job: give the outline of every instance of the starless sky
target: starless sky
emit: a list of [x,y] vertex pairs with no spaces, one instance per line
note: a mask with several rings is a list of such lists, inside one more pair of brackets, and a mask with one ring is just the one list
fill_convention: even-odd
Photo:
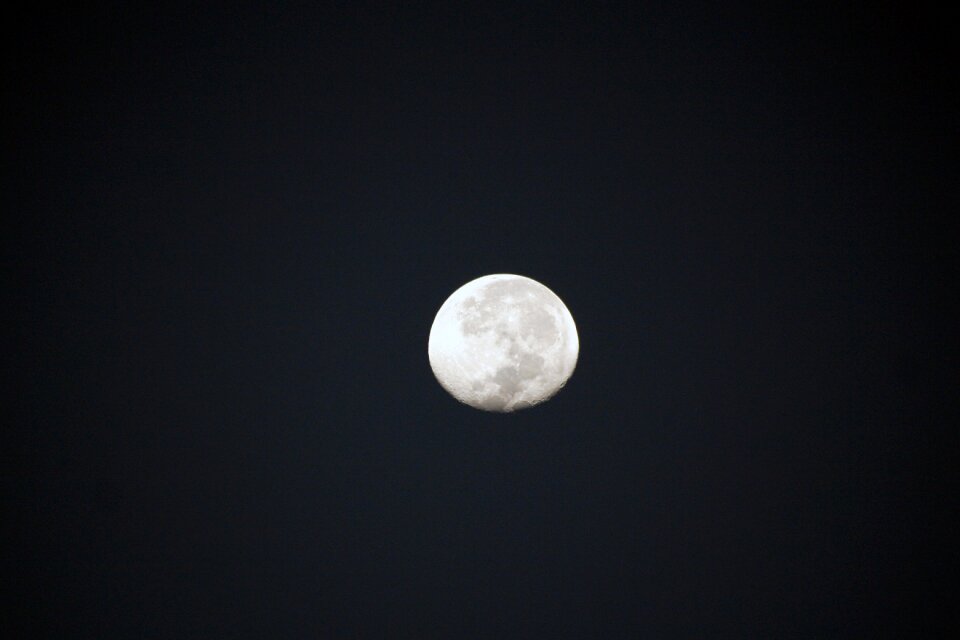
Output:
[[[942,632],[950,593],[933,580],[955,575],[956,551],[939,551],[957,532],[946,527],[958,485],[946,472],[956,460],[955,381],[942,305],[953,298],[953,229],[941,216],[956,213],[956,105],[946,84],[947,22],[915,5],[894,9],[843,2],[772,9],[769,3],[654,3],[463,7],[370,8],[351,3],[198,3],[172,9],[110,2],[10,16],[4,49],[3,306],[7,318],[2,563],[7,602],[18,612],[0,623],[30,637],[152,638],[871,637]],[[572,311],[582,343],[578,368],[564,390],[542,407],[505,417],[459,405],[434,381],[425,350],[432,317],[455,288],[481,275],[503,272],[530,276],[555,291]]]

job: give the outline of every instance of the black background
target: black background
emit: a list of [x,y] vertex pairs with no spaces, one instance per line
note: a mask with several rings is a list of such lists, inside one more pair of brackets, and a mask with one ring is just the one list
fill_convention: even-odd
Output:
[[[161,638],[370,637],[900,637],[949,630],[957,556],[947,518],[956,510],[954,326],[941,311],[952,300],[956,174],[956,101],[947,97],[948,22],[918,6],[878,7],[663,2],[626,5],[372,8],[349,3],[231,4],[145,10],[127,3],[9,15],[5,55],[3,201],[9,221],[2,242],[7,331],[3,500],[5,627],[32,637]],[[434,381],[425,353],[430,323],[446,296],[470,279],[496,272],[520,273],[545,283],[567,303],[578,325],[582,355],[568,387],[544,406],[510,415],[486,414],[458,404]]]

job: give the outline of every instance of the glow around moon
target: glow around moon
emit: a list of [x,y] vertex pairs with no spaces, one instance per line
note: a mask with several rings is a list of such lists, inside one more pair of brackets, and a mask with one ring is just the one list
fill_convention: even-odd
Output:
[[470,406],[487,411],[509,412],[538,404],[554,396],[572,375],[578,358],[579,340],[572,316],[562,301],[547,287],[529,278],[508,274],[483,276],[466,284],[453,293],[440,308],[431,329],[428,347],[430,364],[438,381],[456,399]]

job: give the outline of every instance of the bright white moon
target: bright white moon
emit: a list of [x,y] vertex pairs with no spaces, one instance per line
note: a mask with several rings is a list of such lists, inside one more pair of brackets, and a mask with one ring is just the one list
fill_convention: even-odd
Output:
[[431,329],[428,347],[430,364],[438,381],[456,399],[475,408],[490,411],[509,412],[538,404],[550,398],[562,388],[573,372],[578,358],[579,342],[573,318],[564,303],[547,287],[529,278],[508,274],[483,276],[466,284],[453,293],[440,308]]

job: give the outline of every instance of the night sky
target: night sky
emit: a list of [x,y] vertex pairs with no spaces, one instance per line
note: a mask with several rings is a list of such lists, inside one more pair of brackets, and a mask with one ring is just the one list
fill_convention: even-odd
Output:
[[[935,637],[956,622],[957,529],[947,523],[958,510],[955,325],[944,311],[955,298],[957,192],[957,100],[948,96],[950,22],[913,4],[892,8],[847,3],[771,8],[768,3],[523,4],[507,8],[363,7],[355,3],[196,3],[174,10],[120,3],[9,14],[4,48],[2,302],[5,315],[2,562],[5,638],[760,638]],[[460,405],[436,383],[427,359],[427,338],[436,310],[455,289],[478,276],[505,272],[534,277],[562,297],[576,321],[582,347],[577,369],[564,390],[544,405],[504,416]]]

